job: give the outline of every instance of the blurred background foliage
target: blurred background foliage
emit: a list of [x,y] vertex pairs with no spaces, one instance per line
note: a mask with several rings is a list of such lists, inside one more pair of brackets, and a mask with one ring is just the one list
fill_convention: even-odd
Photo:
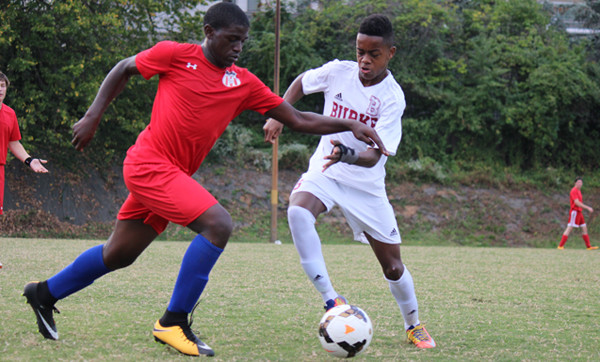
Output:
[[[519,171],[561,169],[583,173],[598,170],[600,127],[600,50],[598,36],[573,37],[554,19],[548,7],[533,0],[390,0],[320,1],[321,8],[315,11],[306,0],[295,1],[295,11],[283,6],[281,22],[280,94],[298,74],[333,59],[355,59],[354,41],[360,20],[372,12],[386,13],[394,23],[397,51],[388,68],[405,91],[407,106],[403,119],[404,136],[397,156],[390,159],[388,170],[391,177],[402,176],[424,169],[433,180],[442,182],[449,172],[473,169]],[[113,0],[99,1],[4,1],[0,15],[0,68],[12,81],[5,103],[14,108],[19,119],[25,148],[64,165],[77,164],[81,158],[71,147],[71,126],[82,116],[92,101],[103,78],[118,61],[166,39],[188,42],[202,42],[202,13],[189,11],[200,1]],[[149,120],[157,81],[135,77],[107,111],[102,126],[84,157],[100,167],[119,161]],[[245,111],[228,129],[209,156],[209,162],[220,162],[224,157],[261,168],[269,168],[270,146],[262,141],[263,116]],[[269,86],[273,88],[274,40],[274,9],[264,8],[252,15],[250,36],[238,65],[248,68]],[[303,167],[319,138],[287,131],[281,137],[281,167]],[[579,15],[590,29],[600,29],[598,0],[589,0]],[[323,103],[320,94],[304,97],[297,105],[299,109],[320,112]]]

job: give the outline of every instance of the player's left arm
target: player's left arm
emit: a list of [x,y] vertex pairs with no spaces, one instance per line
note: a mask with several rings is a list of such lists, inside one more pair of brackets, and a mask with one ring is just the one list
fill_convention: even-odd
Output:
[[372,128],[362,123],[351,120],[334,118],[310,112],[301,112],[296,109],[286,101],[285,101],[278,106],[270,110],[265,113],[268,117],[276,119],[293,130],[299,132],[322,135],[348,131],[352,131],[354,137],[370,146],[379,148],[381,153],[385,155],[389,154],[377,132]]
[[11,141],[8,143],[8,147],[16,158],[25,163],[36,173],[46,173],[49,171],[42,165],[48,161],[37,158],[32,158],[25,149],[23,145],[18,141]]
[[331,142],[334,146],[330,155],[324,157],[329,161],[323,166],[323,172],[332,165],[338,162],[343,162],[369,168],[377,164],[382,154],[379,149],[373,148],[367,148],[365,151],[359,152],[351,148],[344,145],[337,140],[331,140]]
[[[388,106],[381,112],[380,118],[375,127],[375,129],[384,141],[384,143],[390,147],[385,156],[394,155],[402,136],[401,116],[404,110],[404,101],[400,102],[393,102],[388,102]],[[323,172],[332,165],[338,162],[342,162],[368,168],[375,166],[379,161],[382,155],[381,151],[375,147],[370,147],[363,151],[359,152],[337,140],[330,140],[334,146],[330,154],[324,157],[329,161],[323,167]]]
[[588,210],[591,214],[593,212],[593,208],[587,205],[586,205],[578,199],[575,199],[574,202],[578,207]]

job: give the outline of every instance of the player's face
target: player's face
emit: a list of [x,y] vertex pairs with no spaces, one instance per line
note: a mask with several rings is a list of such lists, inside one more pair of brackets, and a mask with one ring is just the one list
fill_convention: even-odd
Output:
[[357,60],[359,67],[359,77],[364,86],[369,86],[377,84],[383,80],[387,75],[387,66],[391,58],[394,56],[396,48],[385,43],[383,37],[377,36],[371,36],[358,33],[356,40],[356,48]]
[[0,80],[0,104],[2,104],[4,99],[6,95],[7,89],[7,85],[5,81],[4,80]]
[[242,50],[244,42],[248,39],[248,27],[237,25],[232,25],[216,30],[209,25],[205,25],[204,29],[206,36],[203,48],[205,55],[209,61],[218,67],[223,68],[230,67],[233,63],[237,61]]
[[581,180],[577,180],[575,184],[576,187],[580,189],[581,189],[582,185],[583,185],[583,181]]

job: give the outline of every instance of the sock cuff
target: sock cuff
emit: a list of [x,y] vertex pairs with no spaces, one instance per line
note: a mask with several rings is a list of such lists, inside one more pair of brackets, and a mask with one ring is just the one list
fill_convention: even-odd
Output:
[[288,218],[292,213],[299,214],[296,216],[300,216],[308,219],[311,223],[315,223],[316,219],[314,215],[307,209],[303,207],[293,205],[295,206],[289,206],[287,212],[288,214]]
[[197,236],[193,239],[192,243],[202,243],[199,245],[202,245],[207,248],[209,249],[216,254],[216,256],[220,255],[223,251],[224,249],[218,247],[213,244],[201,234],[197,234]]
[[410,273],[408,270],[407,266],[403,264],[404,266],[404,271],[400,278],[397,280],[392,280],[388,279],[384,274],[383,277],[387,282],[394,284],[398,284],[402,283],[405,279],[406,274],[407,275],[410,275]]

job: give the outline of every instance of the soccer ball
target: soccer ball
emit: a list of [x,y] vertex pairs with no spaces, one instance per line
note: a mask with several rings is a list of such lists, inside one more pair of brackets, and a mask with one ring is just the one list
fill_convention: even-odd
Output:
[[373,333],[372,322],[366,313],[360,308],[356,306],[347,304],[336,306],[325,313],[320,322],[319,329],[319,339],[324,349],[330,354],[337,357],[344,358],[353,357],[361,353],[367,348],[371,341]]

